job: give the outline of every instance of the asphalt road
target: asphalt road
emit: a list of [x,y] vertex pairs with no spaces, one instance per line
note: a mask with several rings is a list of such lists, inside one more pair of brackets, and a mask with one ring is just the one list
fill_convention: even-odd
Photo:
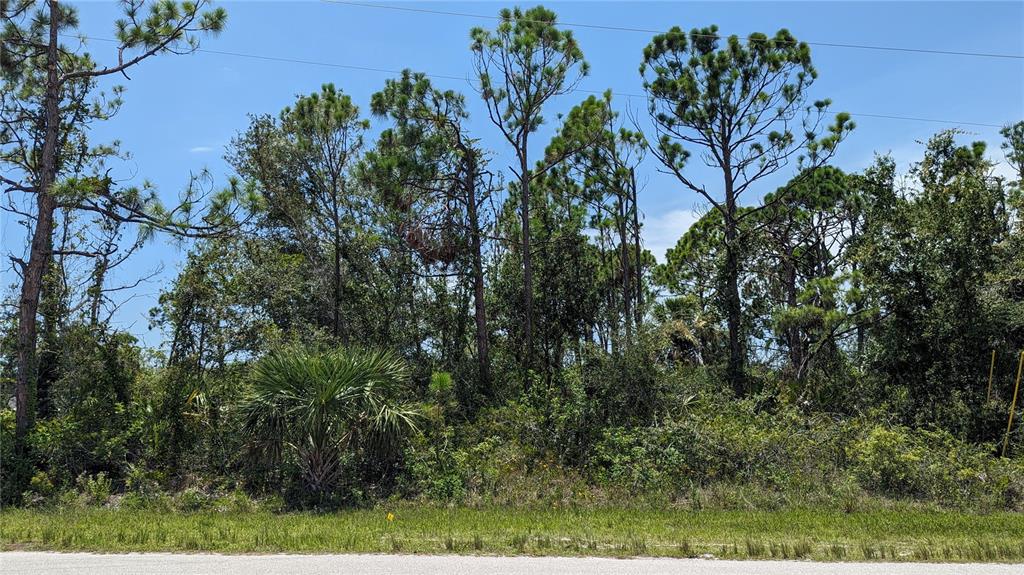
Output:
[[1024,565],[981,564],[845,563],[820,563],[789,561],[738,561],[691,559],[616,559],[592,558],[387,555],[258,555],[108,554],[27,552],[0,552],[0,572],[4,575],[42,574],[55,575],[76,574],[93,575],[151,574],[158,575],[224,574],[231,575],[270,574],[301,575],[332,574],[356,575],[360,574],[389,575],[406,574],[429,575],[531,575],[546,573],[565,575],[648,575],[670,574],[703,575],[1024,575]]

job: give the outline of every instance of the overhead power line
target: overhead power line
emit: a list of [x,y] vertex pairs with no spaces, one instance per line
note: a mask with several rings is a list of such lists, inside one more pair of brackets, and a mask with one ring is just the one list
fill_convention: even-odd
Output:
[[[959,51],[919,48],[812,41],[804,41],[807,45],[837,48],[898,52],[921,53],[925,54],[1010,59],[1024,59],[1024,55],[1018,54],[993,53],[966,51]],[[502,20],[501,16],[473,13],[439,10],[406,6],[399,6],[341,0],[321,0],[327,3],[359,7],[427,14],[493,20]],[[652,34],[663,34],[666,30],[558,21],[559,26],[610,31]],[[695,36],[722,39],[722,34],[695,34]],[[528,23],[534,20],[522,19]],[[771,37],[765,41],[772,41]]]
[[854,118],[858,117],[866,117],[886,119],[927,122],[949,124],[976,126],[983,127],[1002,128],[1004,125],[996,124],[945,120],[916,117],[873,114],[849,112]]
[[[194,51],[198,53],[219,55],[275,62],[284,63],[294,63],[315,66],[394,74],[401,74],[400,70],[354,65],[327,62],[247,53],[199,48]],[[104,38],[82,35],[62,35],[62,37],[112,43],[119,43],[117,39]],[[424,74],[430,78],[464,81],[468,81],[469,78],[450,75],[432,74]]]
[[[402,70],[310,60],[228,51],[199,48],[196,52],[201,53],[283,63],[292,63],[299,64],[396,75],[400,75]],[[860,117],[938,123],[944,124],[999,128],[1004,127],[998,124],[962,121],[891,115],[849,112],[855,118]],[[430,78],[460,81],[470,83],[470,77],[428,73],[423,74]],[[66,37],[80,39],[113,43],[118,43],[118,40],[80,35],[61,35]],[[636,98],[645,99],[647,95],[643,94],[611,91],[613,95],[628,98]],[[604,91],[575,88],[571,92],[603,95]]]

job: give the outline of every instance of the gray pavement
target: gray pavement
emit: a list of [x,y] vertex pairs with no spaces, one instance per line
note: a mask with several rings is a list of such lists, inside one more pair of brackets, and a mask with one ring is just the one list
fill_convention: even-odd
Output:
[[844,563],[821,563],[790,561],[737,561],[698,559],[617,559],[595,558],[392,555],[230,555],[208,554],[108,554],[29,552],[0,552],[0,575],[48,574],[118,575],[129,574],[177,575],[210,574],[247,575],[256,574],[311,575],[321,574],[426,575],[529,575],[549,573],[563,575],[648,575],[673,574],[702,575],[1024,575],[1024,565],[984,564]]

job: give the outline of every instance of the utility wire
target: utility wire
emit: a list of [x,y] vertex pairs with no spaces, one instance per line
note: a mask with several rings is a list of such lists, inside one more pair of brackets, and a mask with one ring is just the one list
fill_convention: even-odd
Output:
[[[315,66],[327,67],[393,74],[400,74],[401,72],[396,70],[372,67],[343,64],[309,60],[264,55],[198,48],[194,52],[268,61],[283,63],[294,63]],[[102,38],[84,35],[71,35],[61,34],[61,37],[119,44],[119,40],[108,38]],[[449,75],[433,74],[424,74],[431,78],[468,81],[468,78]]]
[[[292,63],[315,66],[327,67],[399,75],[403,71],[391,69],[326,62],[246,53],[199,48],[194,52],[284,63]],[[889,115],[849,112],[852,117],[867,117],[896,120],[928,122],[955,125],[962,125],[997,128],[1004,127],[999,124],[959,121],[894,115]],[[470,83],[469,77],[428,73],[423,74],[429,78],[462,81]],[[61,35],[70,38],[115,43],[119,40],[79,35]],[[628,98],[647,98],[646,94],[619,92],[612,91],[612,95]],[[575,88],[571,92],[602,95],[604,91]]]
[[974,126],[998,128],[1002,128],[1004,125],[986,123],[970,122],[956,121],[916,117],[900,116],[873,114],[849,112],[850,116],[870,117],[875,118],[927,122],[949,124],[967,125]]
[[[1009,59],[1024,59],[1024,55],[1014,54],[974,52],[872,45],[828,42],[806,41],[805,44],[826,47],[882,51],[920,53],[939,55],[996,58]],[[349,0],[321,0],[326,3],[360,7],[428,14],[494,20],[503,20],[501,16],[400,6],[348,1]],[[611,31],[630,32],[650,34],[664,34],[666,30],[619,26],[566,22],[557,22],[560,26]],[[723,36],[716,34],[694,34],[695,36],[722,40]],[[548,23],[535,20],[520,19],[525,22]],[[763,41],[773,41],[770,37]]]
[[[317,66],[340,68],[361,71],[366,71],[400,75],[401,71],[372,67],[341,64],[306,60],[279,57],[223,51],[202,49],[198,49],[195,51],[204,53],[279,62],[288,63],[294,63]],[[462,81],[467,81],[467,77],[461,77],[449,75],[429,74],[424,74],[432,78]]]

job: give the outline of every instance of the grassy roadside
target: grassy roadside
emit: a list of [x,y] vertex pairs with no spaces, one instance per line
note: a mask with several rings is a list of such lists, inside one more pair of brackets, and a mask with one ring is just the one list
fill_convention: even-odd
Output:
[[388,521],[388,509],[347,511],[329,514],[246,512],[167,513],[152,511],[89,509],[54,511],[8,510],[0,513],[0,549],[120,551],[279,552],[378,552],[689,557],[710,553],[717,557],[761,559],[776,558],[830,560],[1024,561],[1024,515],[1008,513],[977,515],[933,511],[893,510],[852,513],[816,510],[759,511],[662,511],[613,509],[543,510],[496,508],[487,509],[404,507],[393,510],[393,521]]

